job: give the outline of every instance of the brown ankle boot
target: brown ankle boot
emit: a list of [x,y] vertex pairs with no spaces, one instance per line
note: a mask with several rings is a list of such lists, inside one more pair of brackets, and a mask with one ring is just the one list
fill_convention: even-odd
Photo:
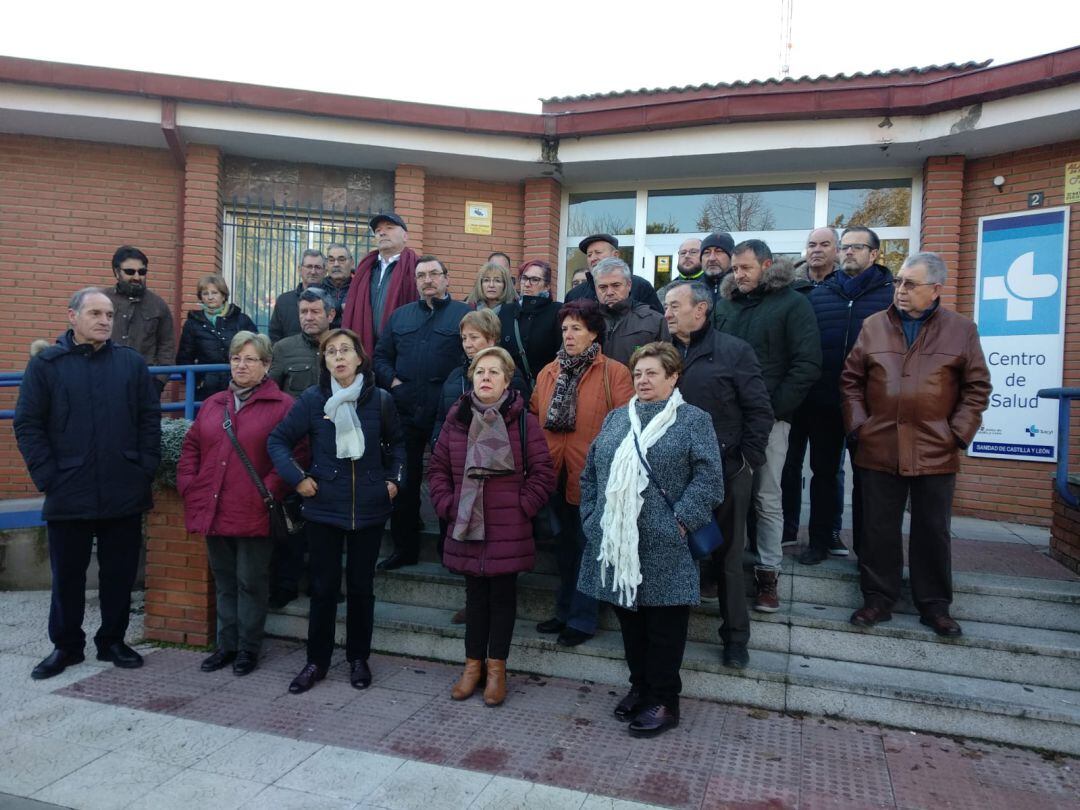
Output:
[[462,675],[452,688],[451,696],[455,700],[465,700],[472,696],[484,678],[484,671],[483,660],[467,658]]
[[487,706],[492,707],[502,704],[505,699],[507,690],[506,679],[506,661],[497,659],[486,659],[488,677],[484,692],[484,701]]

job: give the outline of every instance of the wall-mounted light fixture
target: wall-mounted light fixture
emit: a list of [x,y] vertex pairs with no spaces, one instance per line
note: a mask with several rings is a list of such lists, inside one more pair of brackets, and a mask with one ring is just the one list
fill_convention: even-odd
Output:
[[1003,175],[998,175],[993,178],[992,183],[999,193],[1002,193],[1005,185],[1006,179]]

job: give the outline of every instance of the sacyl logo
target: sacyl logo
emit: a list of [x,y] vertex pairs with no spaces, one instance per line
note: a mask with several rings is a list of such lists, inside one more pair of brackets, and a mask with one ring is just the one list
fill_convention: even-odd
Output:
[[1006,300],[1006,321],[1030,321],[1033,317],[1033,300],[1051,297],[1058,291],[1058,280],[1055,276],[1046,274],[1034,274],[1034,252],[1027,252],[1015,259],[1004,276],[985,277],[983,287],[983,296],[985,300]]

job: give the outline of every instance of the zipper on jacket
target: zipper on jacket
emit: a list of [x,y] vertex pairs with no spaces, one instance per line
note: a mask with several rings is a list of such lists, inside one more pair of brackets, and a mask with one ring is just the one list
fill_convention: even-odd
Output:
[[351,500],[352,504],[351,508],[350,517],[351,529],[355,531],[356,527],[355,522],[356,513],[355,512],[356,508],[355,475],[355,466],[356,462],[353,460],[350,465],[351,469],[352,486],[351,489]]
[[850,299],[849,297],[847,318],[845,328],[843,347],[843,355],[845,360],[849,352],[849,341],[851,321],[853,316],[853,305],[856,299]]

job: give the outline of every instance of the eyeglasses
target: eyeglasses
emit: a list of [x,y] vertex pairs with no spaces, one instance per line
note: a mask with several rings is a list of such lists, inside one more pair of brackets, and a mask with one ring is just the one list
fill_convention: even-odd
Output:
[[678,250],[678,256],[683,257],[693,255],[698,255],[701,253],[700,249],[690,249],[686,250]]
[[895,282],[896,286],[905,291],[911,291],[919,287],[926,286],[931,286],[937,284],[934,282],[916,282],[909,279],[902,279]]
[[241,366],[257,365],[262,362],[259,358],[255,357],[234,356],[230,358],[231,364]]
[[340,356],[345,357],[356,352],[352,346],[344,346],[339,348],[330,348],[324,351],[324,355],[328,357],[335,357]]
[[842,252],[868,250],[874,249],[871,245],[863,243],[852,243],[854,244],[840,245],[840,251]]
[[543,276],[534,276],[522,275],[520,278],[520,282],[523,284],[533,285],[534,284],[542,284],[544,280]]
[[416,273],[415,277],[418,281],[422,281],[439,277],[445,275],[444,271],[440,270],[435,271],[423,272]]
[[347,264],[349,263],[349,257],[345,256],[337,256],[339,257],[329,256],[327,262],[334,264],[338,263]]
[[121,272],[126,275],[131,276],[137,275],[145,277],[149,271],[146,267],[135,269],[121,268]]
[[301,266],[303,270],[316,271],[320,271],[324,269],[322,264],[317,264],[311,265],[305,264]]

